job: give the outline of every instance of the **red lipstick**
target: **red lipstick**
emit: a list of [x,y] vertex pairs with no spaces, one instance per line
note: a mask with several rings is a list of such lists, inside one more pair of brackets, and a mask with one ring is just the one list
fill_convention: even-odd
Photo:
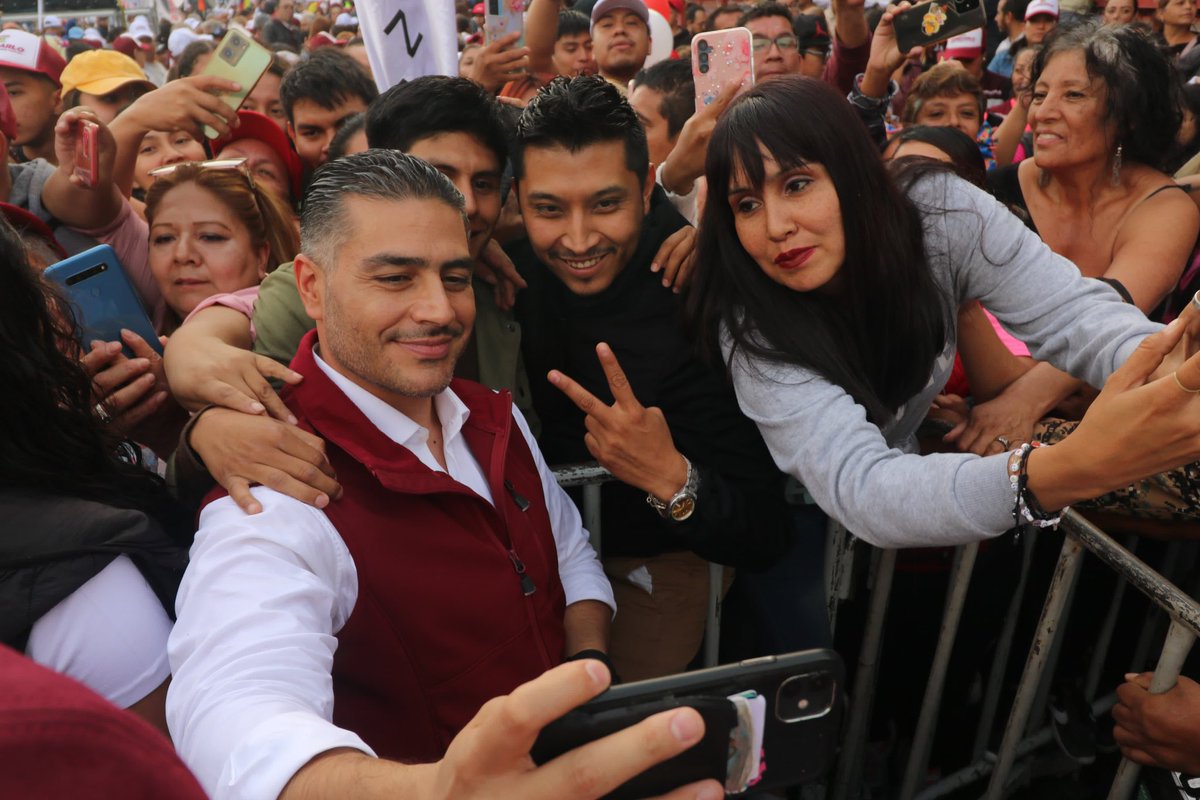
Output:
[[803,248],[797,248],[781,253],[774,259],[774,263],[781,268],[787,270],[799,269],[808,261],[816,249],[812,247],[805,247]]

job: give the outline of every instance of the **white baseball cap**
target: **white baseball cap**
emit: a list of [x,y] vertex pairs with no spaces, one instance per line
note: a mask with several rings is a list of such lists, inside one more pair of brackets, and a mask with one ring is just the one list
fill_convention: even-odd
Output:
[[1039,14],[1048,14],[1057,19],[1059,18],[1059,4],[1058,0],[1032,0],[1027,7],[1025,15],[1025,21]]
[[45,16],[43,20],[43,29],[54,28],[60,28],[64,27],[62,20],[57,16],[49,15],[51,16]]

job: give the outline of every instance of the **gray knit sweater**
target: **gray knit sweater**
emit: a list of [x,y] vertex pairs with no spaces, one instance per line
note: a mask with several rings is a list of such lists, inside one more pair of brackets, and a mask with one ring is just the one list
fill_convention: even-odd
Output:
[[[970,454],[916,455],[915,432],[947,379],[953,363],[956,336],[952,323],[946,348],[931,369],[929,385],[901,407],[893,421],[880,430],[846,391],[808,370],[751,359],[741,350],[732,362],[732,377],[741,408],[758,426],[780,469],[801,481],[822,508],[859,537],[881,548],[951,545],[997,535],[1012,527],[1014,499],[1006,474],[1007,454],[981,458]],[[940,174],[920,180],[908,194],[924,212],[926,252],[935,280],[958,304],[976,298],[1029,347],[1033,355],[1097,387],[1126,359],[1145,336],[1159,329],[1104,282],[1083,278],[1071,262],[1058,256],[992,197],[959,179]]]

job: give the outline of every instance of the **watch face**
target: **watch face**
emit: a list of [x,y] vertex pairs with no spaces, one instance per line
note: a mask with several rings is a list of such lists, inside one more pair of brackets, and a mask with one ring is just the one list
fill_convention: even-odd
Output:
[[690,496],[684,496],[671,504],[669,513],[672,520],[679,522],[686,520],[691,516],[695,508],[695,498]]

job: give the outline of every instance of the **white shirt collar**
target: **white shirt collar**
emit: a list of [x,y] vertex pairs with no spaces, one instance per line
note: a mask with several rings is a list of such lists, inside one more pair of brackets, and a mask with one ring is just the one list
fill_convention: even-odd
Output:
[[[431,464],[426,459],[429,431],[383,400],[372,394],[329,366],[320,356],[314,347],[313,355],[318,366],[364,415],[374,425],[390,439],[414,453],[425,464],[438,471],[444,471],[435,461]],[[468,408],[452,390],[448,388],[434,396],[434,408],[442,427],[443,443],[448,444],[458,437],[470,413]]]

